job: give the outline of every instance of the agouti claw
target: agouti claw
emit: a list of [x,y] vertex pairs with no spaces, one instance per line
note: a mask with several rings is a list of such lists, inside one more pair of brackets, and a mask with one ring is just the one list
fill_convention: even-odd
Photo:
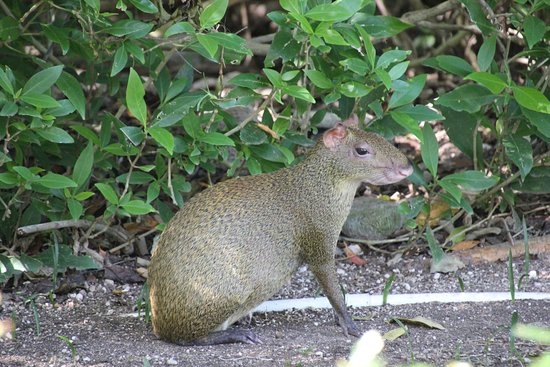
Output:
[[262,344],[262,342],[252,331],[248,330],[224,330],[220,331],[214,332],[202,338],[189,342],[182,342],[176,343],[184,346],[211,345],[226,344],[233,343],[256,344]]

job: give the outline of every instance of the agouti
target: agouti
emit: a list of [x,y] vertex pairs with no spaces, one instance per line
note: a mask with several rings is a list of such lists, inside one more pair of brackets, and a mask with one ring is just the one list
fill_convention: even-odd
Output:
[[302,263],[306,263],[315,276],[335,311],[338,321],[346,335],[360,336],[360,332],[347,311],[335,268],[334,253],[340,231],[350,209],[357,187],[363,182],[379,185],[398,182],[412,174],[412,167],[403,153],[378,135],[358,129],[356,118],[345,121],[326,131],[305,159],[296,165],[272,173],[236,178],[216,184],[190,199],[167,225],[154,250],[149,268],[150,299],[152,322],[155,334],[162,339],[182,344],[214,344],[236,342],[255,343],[259,341],[251,331],[226,330],[228,326],[247,315],[258,305],[280,290]]

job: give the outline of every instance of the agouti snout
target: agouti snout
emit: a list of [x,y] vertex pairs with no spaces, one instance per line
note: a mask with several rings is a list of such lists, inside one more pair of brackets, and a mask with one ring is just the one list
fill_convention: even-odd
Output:
[[225,330],[228,326],[250,313],[255,307],[278,291],[302,263],[307,263],[334,309],[344,333],[359,336],[360,332],[347,311],[342,292],[338,283],[333,255],[340,231],[350,209],[357,187],[363,182],[379,185],[397,182],[412,174],[412,168],[406,157],[395,147],[378,135],[360,130],[349,122],[339,124],[327,131],[304,160],[297,165],[271,173],[232,179],[215,185],[192,198],[174,217],[166,227],[154,251],[149,269],[150,300],[154,332],[162,339],[176,343],[211,344],[234,342],[259,342],[253,333],[247,331]]

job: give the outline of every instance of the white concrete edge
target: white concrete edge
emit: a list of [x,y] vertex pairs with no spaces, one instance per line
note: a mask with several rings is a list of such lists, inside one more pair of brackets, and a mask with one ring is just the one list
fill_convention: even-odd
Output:
[[[434,302],[446,303],[481,302],[512,301],[510,292],[458,292],[456,293],[429,293],[407,294],[390,294],[387,298],[387,304],[396,305],[416,304]],[[281,300],[269,300],[259,305],[253,312],[274,312],[292,309],[321,308],[331,308],[330,303],[326,297],[320,297],[316,298],[287,299]],[[381,306],[383,299],[383,295],[357,294],[348,294],[346,297],[346,303],[348,307],[358,307]],[[528,292],[515,292],[515,300],[550,300],[550,293]]]
[[[447,303],[457,303],[474,302],[479,303],[486,302],[511,301],[511,296],[510,292],[459,292],[455,293],[428,293],[406,294],[389,294],[387,300],[387,304],[394,305],[402,305],[428,303],[432,302]],[[293,309],[304,309],[311,308],[315,309],[332,308],[326,297],[318,297],[316,298],[286,299],[280,300],[270,300],[263,303],[256,307],[253,312],[278,312]],[[346,297],[346,303],[348,307],[359,307],[382,306],[383,295],[357,294],[348,294]],[[550,293],[536,292],[515,292],[515,300],[550,300]],[[138,317],[138,312],[120,315],[124,317]]]

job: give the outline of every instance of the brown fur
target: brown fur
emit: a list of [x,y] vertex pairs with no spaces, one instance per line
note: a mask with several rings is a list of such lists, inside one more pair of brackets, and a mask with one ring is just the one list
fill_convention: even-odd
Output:
[[[345,333],[360,334],[347,312],[337,279],[333,255],[338,236],[349,211],[357,188],[362,181],[378,184],[387,184],[401,180],[411,173],[410,164],[402,153],[378,135],[339,124],[326,132],[305,160],[295,166],[272,173],[232,179],[215,185],[192,198],[174,217],[164,231],[154,251],[149,269],[150,299],[154,332],[161,338],[171,342],[193,341],[225,328],[252,311],[255,307],[278,291],[303,262],[308,264],[334,308]],[[367,157],[358,157],[356,147],[367,148],[371,154]]]

